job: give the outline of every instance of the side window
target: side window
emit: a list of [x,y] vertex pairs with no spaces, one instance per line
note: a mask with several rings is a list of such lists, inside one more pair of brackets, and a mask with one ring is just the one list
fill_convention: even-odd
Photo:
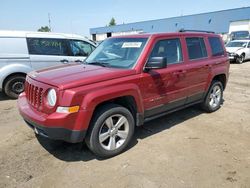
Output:
[[248,48],[250,48],[250,41],[248,44]]
[[224,55],[224,50],[220,40],[218,37],[210,37],[208,38],[212,52],[212,56],[219,56]]
[[203,58],[207,57],[207,53],[204,41],[204,39],[199,37],[194,37],[190,38],[186,38],[186,40],[188,51],[189,59],[191,60]]
[[167,64],[173,64],[178,63],[183,61],[182,49],[181,46],[180,39],[168,39],[166,40],[162,40],[156,43],[156,44],[153,49],[151,53],[150,58],[153,57],[166,57],[167,59]]
[[47,55],[64,56],[68,56],[68,50],[66,42],[66,40],[62,39],[41,38],[40,38],[27,38],[27,42],[28,46],[29,54],[36,55]]
[[86,42],[78,40],[71,40],[70,43],[70,45],[73,57],[74,56],[86,56],[90,55],[93,50],[94,47],[90,44]]

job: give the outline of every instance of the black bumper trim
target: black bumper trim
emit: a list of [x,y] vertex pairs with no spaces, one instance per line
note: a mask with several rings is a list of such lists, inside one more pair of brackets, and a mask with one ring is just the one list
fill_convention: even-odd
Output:
[[55,140],[60,140],[65,141],[71,143],[76,143],[83,142],[84,138],[85,138],[86,132],[85,130],[81,131],[71,130],[63,128],[49,128],[39,125],[36,123],[26,119],[24,119],[24,120],[30,128],[32,128],[35,132],[35,133],[47,138]]

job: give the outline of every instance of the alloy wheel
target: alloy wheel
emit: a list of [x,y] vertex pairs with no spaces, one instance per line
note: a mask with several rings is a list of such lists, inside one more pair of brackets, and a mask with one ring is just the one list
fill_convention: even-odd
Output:
[[120,114],[115,114],[117,115],[113,115],[107,118],[102,125],[99,132],[99,142],[102,147],[106,150],[111,151],[115,150],[119,148],[123,145],[127,138],[129,133],[129,123],[126,117]]
[[221,100],[222,92],[220,87],[217,85],[215,86],[214,86],[210,94],[210,99],[209,104],[212,108],[216,108],[219,104],[220,106]]

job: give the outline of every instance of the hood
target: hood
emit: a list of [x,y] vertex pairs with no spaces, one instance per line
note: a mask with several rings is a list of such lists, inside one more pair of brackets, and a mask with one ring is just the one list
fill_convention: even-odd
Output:
[[66,65],[58,66],[46,69],[44,69],[34,72],[32,72],[28,75],[34,80],[48,84],[59,88],[60,89],[67,89],[81,86],[104,81],[131,75],[135,74],[135,70],[128,70],[112,68],[96,66],[95,65],[77,64],[72,64],[70,65]]
[[230,53],[235,53],[239,50],[243,49],[243,47],[226,47],[226,51]]

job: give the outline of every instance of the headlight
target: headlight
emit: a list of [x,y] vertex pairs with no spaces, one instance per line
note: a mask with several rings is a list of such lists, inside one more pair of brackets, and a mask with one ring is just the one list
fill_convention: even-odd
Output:
[[55,89],[50,89],[48,92],[47,99],[49,106],[54,107],[56,103],[57,97]]

